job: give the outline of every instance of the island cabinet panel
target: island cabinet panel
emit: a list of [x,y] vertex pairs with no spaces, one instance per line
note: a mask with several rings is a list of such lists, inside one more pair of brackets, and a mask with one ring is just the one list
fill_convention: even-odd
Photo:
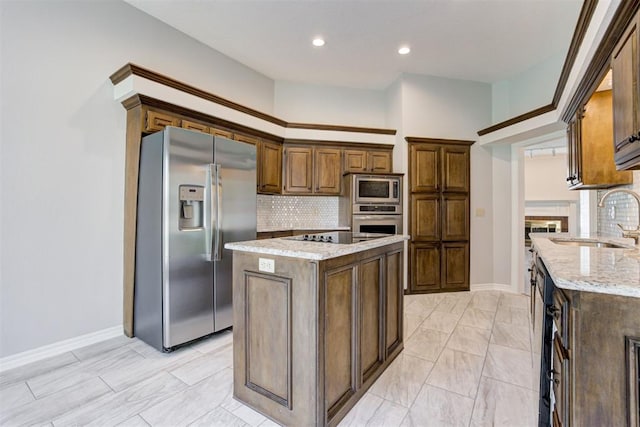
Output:
[[325,302],[324,309],[326,314],[325,321],[325,369],[330,374],[326,376],[325,385],[325,399],[329,414],[335,413],[356,391],[355,333],[355,320],[353,316],[356,290],[355,267],[349,267],[327,272],[324,287]]
[[402,268],[403,262],[403,251],[397,251],[386,254],[386,270],[385,309],[385,328],[386,332],[385,351],[385,357],[388,357],[396,348],[402,344],[403,320],[402,302],[403,298],[403,272]]
[[360,277],[359,281],[360,287],[359,294],[361,295],[360,308],[360,323],[361,327],[360,340],[360,381],[365,382],[383,362],[384,352],[383,342],[381,337],[383,314],[383,292],[381,287],[383,270],[382,266],[384,257],[378,257],[373,259],[362,262],[359,269]]
[[[290,302],[291,280],[258,275],[248,274],[245,281],[246,285],[245,295],[246,301],[246,370],[247,386],[285,406],[290,407],[291,373],[291,329]],[[262,325],[271,325],[266,331]]]
[[[403,349],[402,315],[403,311],[403,241],[321,261],[237,251],[233,254],[234,358],[234,397],[281,424],[295,426],[336,426]],[[274,273],[259,272],[259,258],[268,258],[274,261]]]

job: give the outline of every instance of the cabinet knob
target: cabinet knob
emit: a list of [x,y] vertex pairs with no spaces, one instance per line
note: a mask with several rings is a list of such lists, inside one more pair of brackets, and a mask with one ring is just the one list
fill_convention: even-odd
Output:
[[[638,136],[632,134],[628,139],[628,143],[632,143],[640,139]],[[640,137],[640,134],[639,135]]]

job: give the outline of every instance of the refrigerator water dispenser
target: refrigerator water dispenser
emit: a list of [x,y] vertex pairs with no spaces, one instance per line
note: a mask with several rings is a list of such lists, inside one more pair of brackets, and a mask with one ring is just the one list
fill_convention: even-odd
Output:
[[195,230],[202,229],[204,225],[203,215],[204,211],[204,187],[192,185],[179,185],[179,192],[180,213],[179,218],[179,230]]

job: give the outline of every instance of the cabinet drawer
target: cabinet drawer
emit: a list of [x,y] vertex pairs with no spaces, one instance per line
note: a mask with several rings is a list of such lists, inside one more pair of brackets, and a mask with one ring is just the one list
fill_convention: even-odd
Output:
[[146,115],[145,128],[145,132],[155,132],[163,130],[167,126],[174,126],[176,127],[180,125],[180,119],[176,117],[166,114],[161,113],[154,111],[149,110]]
[[557,335],[562,346],[566,349],[570,349],[570,338],[569,334],[570,328],[570,310],[568,301],[562,290],[555,288],[553,295],[553,304],[551,308],[555,325],[557,330]]

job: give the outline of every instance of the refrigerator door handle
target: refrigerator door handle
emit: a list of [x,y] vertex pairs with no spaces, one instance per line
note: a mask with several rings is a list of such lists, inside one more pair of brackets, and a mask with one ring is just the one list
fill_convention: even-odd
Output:
[[215,178],[214,184],[215,190],[215,197],[214,201],[215,205],[215,229],[213,256],[212,261],[220,261],[222,258],[221,235],[222,214],[221,205],[222,181],[220,177],[219,168],[219,164],[212,164]]
[[204,206],[205,216],[204,220],[205,228],[205,259],[208,261],[214,261],[213,250],[214,243],[213,236],[216,224],[214,205],[217,196],[214,192],[215,174],[215,164],[208,164],[207,171],[205,193],[205,208]]

